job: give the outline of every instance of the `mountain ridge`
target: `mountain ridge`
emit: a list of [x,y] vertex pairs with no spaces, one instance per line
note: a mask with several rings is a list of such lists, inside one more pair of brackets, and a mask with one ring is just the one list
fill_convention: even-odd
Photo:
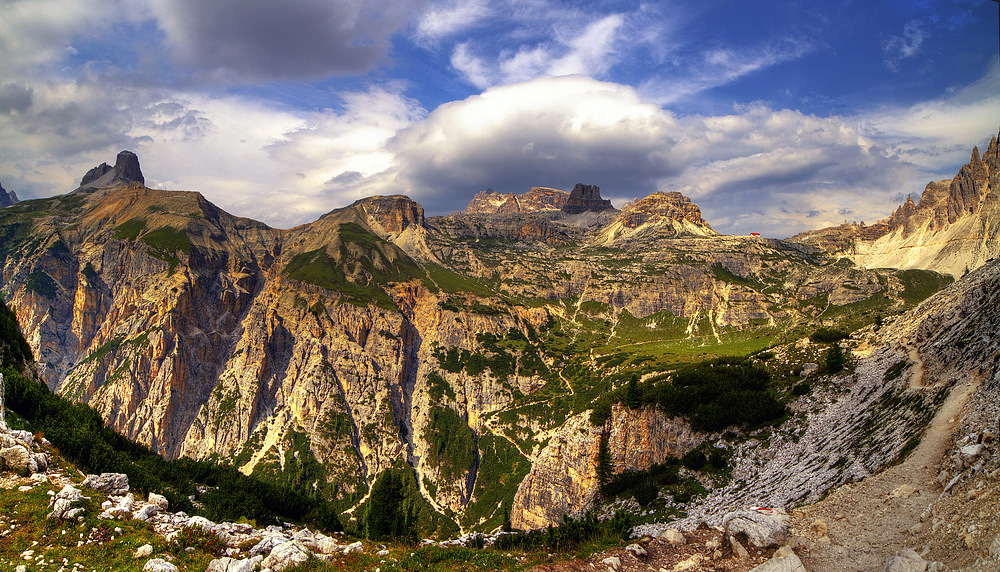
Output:
[[[617,212],[479,214],[424,218],[423,207],[405,196],[369,197],[292,229],[282,230],[227,214],[197,193],[151,190],[139,182],[118,180],[111,169],[68,195],[19,203],[0,212],[2,290],[15,310],[50,388],[98,408],[110,426],[171,458],[183,456],[229,462],[254,475],[296,484],[341,504],[349,516],[357,511],[376,482],[394,471],[409,471],[412,500],[426,529],[439,536],[498,528],[508,521],[532,527],[553,523],[594,503],[595,457],[579,458],[582,488],[553,484],[564,469],[557,443],[572,444],[582,428],[596,439],[611,430],[585,420],[596,399],[623,390],[632,375],[652,379],[700,356],[747,354],[833,324],[852,330],[912,306],[948,282],[932,272],[867,269],[836,261],[817,247],[777,240],[717,235],[701,217],[699,208],[680,194],[653,194]],[[640,442],[681,457],[698,444],[690,439],[678,445],[659,432],[665,421],[613,409],[630,436],[611,439],[619,473],[661,460],[653,455],[630,464],[629,443]],[[786,372],[775,383],[787,400],[799,376]],[[595,441],[573,445],[596,454]]]

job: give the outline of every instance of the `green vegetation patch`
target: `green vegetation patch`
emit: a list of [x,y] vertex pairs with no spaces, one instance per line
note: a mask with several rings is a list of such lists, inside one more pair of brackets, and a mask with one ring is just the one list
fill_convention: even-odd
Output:
[[23,288],[29,292],[33,292],[50,299],[55,299],[58,290],[58,286],[55,280],[49,275],[41,269],[35,269],[24,279]]
[[509,524],[509,512],[519,484],[527,476],[531,466],[530,460],[520,453],[516,447],[506,439],[487,431],[479,439],[478,443],[481,453],[481,458],[473,495],[473,500],[466,508],[462,523],[465,528],[471,527],[484,532],[490,532]]
[[928,270],[911,269],[898,271],[897,276],[905,288],[901,296],[906,304],[917,304],[955,281],[953,277]]
[[430,409],[425,438],[428,444],[428,462],[433,466],[439,466],[441,478],[447,481],[453,481],[462,477],[473,465],[476,459],[477,450],[475,434],[465,421],[452,408],[435,406]]
[[133,218],[115,227],[115,232],[114,236],[116,239],[133,241],[139,237],[146,227],[146,221],[141,218]]
[[0,357],[2,357],[2,365],[19,368],[33,361],[33,352],[20,331],[16,316],[1,297],[0,299]]

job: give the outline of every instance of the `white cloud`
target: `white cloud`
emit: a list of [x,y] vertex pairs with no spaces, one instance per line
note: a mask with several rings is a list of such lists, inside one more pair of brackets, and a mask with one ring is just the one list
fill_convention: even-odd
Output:
[[[571,17],[564,19],[553,19],[551,14],[544,20],[526,23],[520,33],[536,30],[514,48],[504,48],[496,52],[491,45],[480,46],[470,41],[460,43],[455,46],[451,60],[452,66],[466,77],[470,83],[480,88],[525,81],[542,76],[555,76],[579,74],[594,77],[603,77],[618,60],[619,44],[625,39],[622,33],[627,21],[626,15],[614,13],[596,17],[573,12]],[[526,18],[523,11],[518,17]]]
[[109,13],[125,21],[143,18],[143,7],[141,3],[131,3],[118,0],[4,0],[2,7],[2,16],[0,20],[0,76],[9,78],[25,74],[34,75],[40,66],[49,69],[68,55],[73,55],[75,50],[71,43],[80,38],[91,38],[99,36],[106,32],[114,22]]
[[440,39],[469,29],[480,23],[492,13],[487,0],[452,0],[439,3],[429,8],[422,16],[416,28],[415,36],[420,40],[433,42]]
[[645,81],[640,88],[645,97],[662,105],[675,103],[710,89],[728,84],[754,73],[785,62],[797,60],[813,50],[813,46],[807,42],[796,38],[790,38],[783,41],[768,45],[744,49],[714,48],[705,50],[668,76],[660,75]]
[[883,45],[885,56],[884,64],[893,71],[898,71],[902,60],[913,57],[919,53],[925,38],[924,22],[920,20],[911,20],[905,24],[901,35],[889,38]]

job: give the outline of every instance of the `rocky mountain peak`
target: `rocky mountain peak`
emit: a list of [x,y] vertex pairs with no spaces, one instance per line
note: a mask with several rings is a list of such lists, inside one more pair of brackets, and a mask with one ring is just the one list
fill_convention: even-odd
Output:
[[352,205],[361,209],[376,222],[387,232],[394,233],[400,233],[412,226],[423,226],[425,220],[423,207],[405,195],[378,196],[361,199]]
[[600,195],[600,190],[598,186],[594,185],[586,185],[579,183],[574,186],[565,204],[562,208],[562,212],[569,214],[577,214],[589,211],[598,212],[609,210],[614,208],[609,200],[602,199]]
[[650,222],[659,222],[664,220],[687,221],[700,226],[708,226],[707,222],[702,218],[700,208],[687,197],[678,192],[657,192],[653,194],[629,204],[624,207],[619,218],[625,228],[635,228]]
[[19,200],[16,195],[13,191],[9,191],[3,188],[2,184],[0,184],[0,207],[6,207],[11,205],[15,203]]
[[120,178],[127,182],[133,182],[144,183],[144,178],[141,172],[137,155],[131,151],[123,150],[117,156],[114,170],[117,178]]
[[489,188],[476,194],[461,214],[505,214],[519,212],[517,202],[514,193],[501,193]]
[[81,180],[80,186],[108,187],[118,183],[126,183],[137,182],[144,185],[144,177],[141,171],[137,155],[131,151],[123,150],[117,155],[114,167],[110,166],[106,163],[102,163],[88,171]]
[[476,194],[462,213],[467,215],[528,213],[560,210],[566,203],[569,194],[562,190],[544,187],[533,187],[529,192],[518,195],[511,193],[501,193],[492,189],[487,189]]

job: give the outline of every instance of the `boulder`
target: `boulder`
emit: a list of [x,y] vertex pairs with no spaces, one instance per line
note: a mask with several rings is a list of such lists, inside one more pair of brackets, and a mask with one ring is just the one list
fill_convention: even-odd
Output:
[[304,546],[300,542],[292,540],[283,543],[276,546],[271,550],[270,554],[261,561],[261,567],[270,569],[274,572],[279,572],[292,566],[306,562],[312,553]]
[[726,514],[723,520],[726,536],[732,536],[742,533],[746,534],[749,543],[758,548],[763,548],[784,545],[788,537],[790,525],[790,518],[784,510],[779,508],[772,509],[752,509],[736,511]]
[[99,475],[89,474],[80,486],[88,486],[97,491],[103,492],[111,496],[123,496],[129,493],[128,475],[121,473],[103,473]]
[[27,448],[22,445],[15,445],[10,447],[0,449],[0,469],[4,469],[23,474],[29,472],[29,464],[32,460],[31,452]]
[[771,559],[752,569],[750,572],[807,572],[801,561],[793,551],[787,547],[782,547],[773,555]]
[[143,570],[145,572],[178,572],[178,568],[173,564],[163,559],[158,558],[150,560],[144,565]]
[[645,558],[648,554],[644,548],[638,544],[633,543],[626,546],[626,550],[638,559],[639,558]]
[[618,571],[621,566],[621,560],[617,557],[614,556],[610,557],[604,558],[601,562],[607,566],[610,570],[614,571]]
[[267,536],[257,543],[248,553],[251,556],[262,555],[266,556],[278,545],[288,542],[289,539],[280,535],[270,535],[272,536]]
[[137,510],[132,513],[133,519],[148,522],[154,516],[160,512],[159,506],[153,505],[144,505],[143,507]]
[[659,535],[659,538],[668,542],[675,545],[685,544],[686,540],[681,532],[677,530],[672,528],[668,528]]
[[205,572],[254,572],[260,569],[261,562],[264,558],[256,555],[256,557],[245,559],[239,559],[228,557],[223,557],[218,559],[212,560],[206,568]]
[[885,572],[924,572],[928,564],[921,556],[911,549],[907,548],[903,548],[895,556],[888,560],[885,566]]
[[153,551],[152,545],[148,544],[144,544],[136,549],[134,554],[134,558],[138,559],[147,557],[151,555]]

